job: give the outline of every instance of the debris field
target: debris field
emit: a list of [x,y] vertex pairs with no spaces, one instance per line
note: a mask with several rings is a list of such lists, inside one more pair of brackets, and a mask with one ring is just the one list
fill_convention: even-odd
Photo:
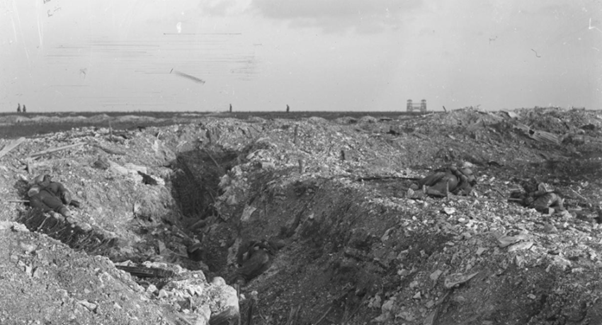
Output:
[[[1,241],[0,284],[0,324],[369,324],[602,324],[602,237],[601,233],[602,113],[577,109],[539,108],[492,112],[466,108],[442,113],[331,118],[259,115],[242,120],[225,114],[187,117],[166,125],[124,130],[87,126],[50,134],[0,140]],[[28,194],[37,176],[46,174],[66,187],[80,206],[68,206],[69,213],[42,212],[29,206]]]

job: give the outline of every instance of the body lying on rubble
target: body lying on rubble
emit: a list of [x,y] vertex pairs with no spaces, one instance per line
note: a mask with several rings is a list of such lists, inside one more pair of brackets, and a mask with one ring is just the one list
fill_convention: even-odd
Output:
[[40,175],[34,179],[34,183],[29,190],[27,194],[28,194],[30,201],[30,206],[34,208],[40,209],[44,212],[48,212],[53,211],[61,214],[66,217],[70,216],[70,212],[67,206],[70,205],[79,206],[79,202],[73,200],[70,192],[60,183],[51,181],[51,175]]
[[265,240],[259,241],[251,241],[243,244],[239,249],[237,256],[237,263],[239,267],[236,271],[233,278],[234,282],[242,283],[242,284],[246,283],[265,272],[269,267],[276,248],[273,244]]
[[555,210],[564,211],[564,200],[550,185],[543,183],[539,183],[536,189],[529,190],[529,186],[525,187],[525,192],[516,191],[511,193],[511,197],[510,201],[519,202],[525,206],[536,210],[543,213],[552,214]]
[[422,195],[428,195],[438,197],[447,197],[450,193],[456,195],[469,195],[472,191],[473,187],[476,183],[476,180],[471,169],[467,168],[452,167],[439,168],[427,176],[421,179],[410,187],[412,192],[409,196],[414,197],[418,197]]

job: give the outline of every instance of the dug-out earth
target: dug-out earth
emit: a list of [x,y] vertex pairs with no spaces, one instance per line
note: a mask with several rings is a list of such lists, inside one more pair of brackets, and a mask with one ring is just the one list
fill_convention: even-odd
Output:
[[[3,116],[2,127],[30,131],[0,139],[0,292],[0,324],[385,324],[432,325],[455,324],[602,324],[602,177],[602,114],[595,111],[542,108],[489,112],[468,108],[424,115],[376,114],[369,116],[270,115],[198,114],[177,117],[109,116],[61,119]],[[469,166],[478,181],[469,196],[413,196],[412,184],[441,166]],[[38,211],[29,207],[27,191],[36,175],[47,174],[70,190],[80,207],[70,207],[70,216]],[[546,184],[564,199],[564,210],[535,211],[512,198],[512,193],[526,190],[529,184]],[[47,123],[72,123],[69,129],[41,135],[31,130]],[[258,268],[250,268],[246,260],[263,248]]]

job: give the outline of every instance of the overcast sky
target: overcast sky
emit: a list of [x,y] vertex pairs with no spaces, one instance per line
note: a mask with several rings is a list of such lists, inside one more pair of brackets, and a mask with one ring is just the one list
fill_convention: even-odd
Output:
[[429,109],[438,110],[480,105],[482,109],[493,110],[543,106],[602,108],[602,0],[206,0],[0,0],[0,111],[15,111],[18,103],[27,105],[28,111],[118,111],[147,110],[225,111],[232,103],[234,110],[249,111],[285,110],[287,104],[294,110],[382,111],[405,110],[407,100],[426,99]]

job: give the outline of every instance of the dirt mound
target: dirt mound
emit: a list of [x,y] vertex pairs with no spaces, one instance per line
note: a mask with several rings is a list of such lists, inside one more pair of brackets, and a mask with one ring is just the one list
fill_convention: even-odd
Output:
[[[2,221],[0,225],[1,239],[0,252],[8,258],[2,265],[3,272],[0,281],[0,286],[2,290],[0,320],[4,324],[28,323],[32,321],[41,321],[64,324],[72,323],[95,324],[99,323],[114,324],[206,324],[212,313],[219,315],[225,309],[232,305],[232,288],[225,285],[219,278],[211,283],[207,282],[202,272],[190,272],[179,269],[171,279],[165,280],[159,291],[155,285],[143,281],[143,286],[139,285],[131,275],[116,268],[108,258],[96,255],[91,257],[83,253],[76,252],[60,242],[45,236],[27,231],[21,224]],[[200,308],[189,304],[192,299],[199,301]],[[155,300],[157,295],[161,295],[163,304],[159,305]],[[163,266],[159,263],[146,263],[150,266]],[[184,301],[188,301],[188,309],[183,307]],[[192,314],[192,307],[198,312]]]
[[[82,128],[22,142],[0,158],[0,188],[9,207],[0,212],[0,220],[21,220],[31,231],[18,235],[60,239],[65,261],[78,260],[66,255],[72,248],[86,262],[86,253],[103,255],[107,264],[84,270],[92,277],[99,273],[122,274],[113,264],[143,274],[183,274],[180,278],[138,280],[144,308],[169,304],[169,311],[158,308],[146,316],[135,315],[139,320],[156,323],[159,310],[168,324],[179,324],[175,319],[187,315],[202,324],[209,317],[235,317],[232,309],[224,307],[227,300],[238,306],[231,289],[218,280],[213,284],[203,280],[217,275],[227,280],[236,279],[240,251],[248,242],[263,240],[271,245],[266,256],[267,272],[240,283],[240,307],[244,325],[250,317],[254,324],[314,323],[451,324],[580,324],[600,322],[602,309],[599,273],[602,266],[599,228],[600,148],[598,117],[594,112],[546,110],[491,112],[468,109],[403,119],[366,117],[333,122],[313,116],[302,120],[251,118],[244,120],[209,116],[186,124],[127,131]],[[467,197],[410,199],[406,194],[412,182],[440,166],[470,162],[477,177],[476,193]],[[29,178],[45,172],[67,186],[82,204],[69,218],[34,213],[23,202]],[[566,213],[548,216],[508,201],[510,193],[526,181],[551,183],[565,199]],[[104,305],[113,300],[93,289],[81,293],[67,280],[56,286],[79,298],[91,318],[112,315]],[[219,292],[223,303],[194,292]],[[69,277],[74,270],[63,266],[56,266]],[[15,292],[27,284],[21,283],[6,289]],[[133,279],[127,278],[113,283],[117,287]],[[14,142],[0,141],[0,147],[11,147]],[[188,255],[193,246],[198,248],[192,260]],[[10,313],[4,319],[20,320]],[[118,318],[106,323],[124,323]],[[548,141],[552,134],[558,141]]]
[[[157,306],[144,298],[145,289],[134,282],[130,276],[114,268],[110,260],[100,256],[90,257],[83,253],[75,252],[63,244],[46,236],[30,232],[21,225],[7,222],[0,222],[1,242],[0,249],[6,258],[2,265],[2,276],[0,280],[0,286],[2,290],[0,320],[2,324],[27,323],[36,320],[51,323],[60,323],[67,324],[76,321],[85,324],[103,322],[114,324],[122,323],[146,324],[147,320],[159,323],[163,316]],[[114,297],[110,301],[107,297]]]
[[27,117],[15,115],[10,115],[6,116],[0,117],[0,123],[19,123],[28,122],[30,119]]
[[339,124],[354,124],[358,122],[358,120],[357,119],[352,117],[347,116],[345,117],[341,117],[334,120],[334,122],[338,123]]
[[[221,179],[220,186],[223,193],[217,200],[217,213],[234,228],[220,224],[204,238],[204,245],[216,247],[218,243],[257,238],[278,239],[286,243],[269,270],[247,288],[265,294],[260,306],[271,322],[284,323],[294,318],[315,322],[325,314],[331,321],[358,324],[374,320],[384,323],[456,323],[509,322],[513,324],[544,323],[549,319],[588,319],[599,322],[599,291],[578,290],[569,298],[553,292],[565,292],[580,276],[566,276],[568,270],[588,273],[587,281],[595,281],[597,267],[587,262],[575,264],[576,260],[559,259],[549,254],[548,239],[560,236],[566,241],[562,251],[577,243],[574,236],[581,232],[593,235],[600,226],[590,217],[598,212],[580,197],[585,192],[596,201],[595,184],[563,183],[573,195],[565,194],[575,210],[571,217],[543,219],[539,213],[506,202],[515,179],[535,177],[562,183],[563,172],[531,165],[530,160],[539,163],[551,147],[516,128],[508,114],[491,114],[468,110],[447,116],[433,116],[407,122],[371,123],[348,127],[289,121],[264,122],[261,128],[279,130],[252,143],[246,163],[236,166]],[[477,197],[468,199],[415,201],[404,198],[408,183],[403,177],[424,173],[419,169],[462,160],[470,157],[481,165]],[[210,256],[228,266],[228,251],[224,249]],[[574,150],[557,145],[551,151],[556,155],[573,155]],[[581,302],[575,309],[554,310],[554,306],[566,304],[570,300]],[[418,125],[437,125],[448,132],[424,132]],[[597,256],[600,246],[587,243],[588,251]],[[468,313],[461,306],[482,304]],[[480,292],[499,292],[485,298]],[[587,142],[597,143],[596,137],[588,137]],[[293,313],[290,309],[301,304],[301,309]],[[506,244],[504,240],[510,237],[515,241]]]
[[70,121],[77,122],[85,122],[87,121],[87,117],[79,115],[75,116],[67,116],[66,119]]
[[105,114],[97,114],[99,115],[95,115],[88,118],[88,121],[94,123],[107,121],[112,119],[109,115]]
[[49,117],[47,116],[37,115],[39,116],[34,116],[30,118],[30,121],[35,122],[45,122],[49,120]]
[[139,121],[142,122],[154,121],[157,119],[155,118],[150,116],[132,115],[126,115],[122,116],[119,116],[115,118],[116,121],[121,122]]

